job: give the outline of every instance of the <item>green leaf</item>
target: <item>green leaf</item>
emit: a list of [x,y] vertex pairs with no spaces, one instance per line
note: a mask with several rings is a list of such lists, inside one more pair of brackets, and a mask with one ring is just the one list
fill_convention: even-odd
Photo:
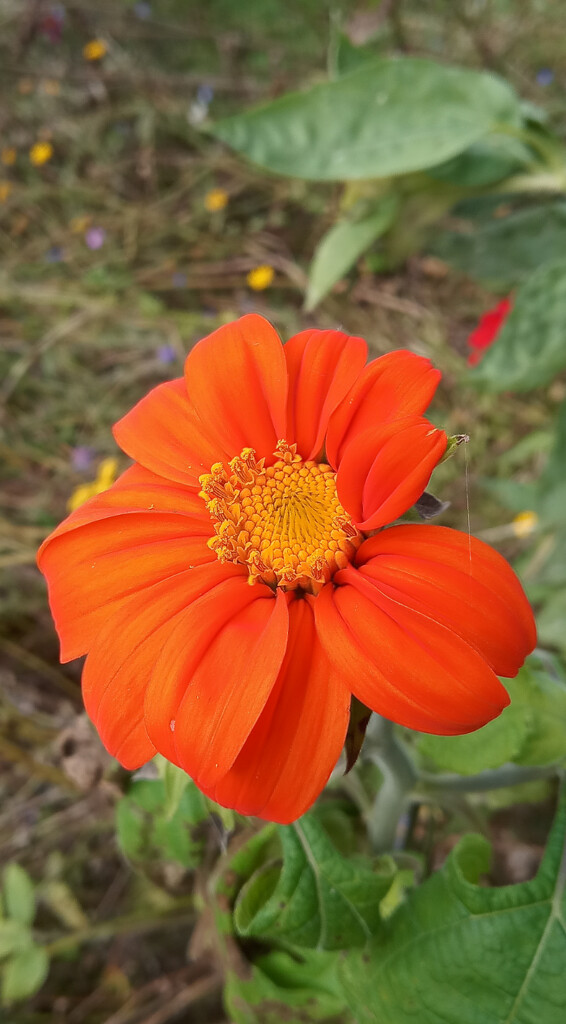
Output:
[[31,944],[32,940],[30,931],[21,923],[15,920],[2,920],[0,923],[0,959],[7,956],[24,949]]
[[283,851],[283,863],[269,861],[242,887],[235,905],[234,921],[237,932],[242,936],[281,939],[298,946],[327,950],[335,950],[365,944],[380,922],[380,903],[390,886],[394,876],[394,864],[386,857],[372,870],[363,863],[357,863],[343,857],[331,843],[326,833],[313,814],[307,814],[294,824],[278,829]]
[[533,654],[514,680],[503,679],[511,698],[511,703],[498,718],[472,734],[450,737],[424,736],[419,739],[419,753],[434,762],[437,768],[468,775],[495,768],[508,762],[524,765],[549,765],[561,762],[566,758],[566,680],[558,662],[543,661]]
[[524,282],[516,292],[513,307],[494,343],[485,353],[480,364],[470,375],[470,379],[485,390],[499,392],[504,390],[525,391],[549,383],[566,364],[566,260],[562,260],[542,267]]
[[514,680],[506,680],[505,684],[516,707],[524,707],[531,715],[531,726],[519,753],[514,759],[519,765],[547,765],[563,761],[566,757],[566,678],[557,660],[552,662],[553,669],[551,674],[546,664],[533,655]]
[[49,908],[68,929],[75,930],[89,928],[89,921],[72,890],[66,883],[59,879],[53,878],[43,883],[41,887],[41,902],[49,907]]
[[564,965],[566,961],[566,802],[563,798],[541,867],[533,881],[491,889],[477,884],[489,861],[489,846],[480,836],[466,836],[450,856],[443,868],[410,894],[368,951],[349,953],[340,966],[345,993],[358,1024],[458,1024],[563,1024],[566,999]]
[[394,221],[398,206],[397,196],[386,196],[374,209],[372,213],[360,220],[343,220],[334,225],[324,236],[316,249],[310,271],[305,306],[306,311],[311,311],[325,296],[336,282],[340,280],[351,267],[376,239],[385,233]]
[[160,775],[163,781],[164,787],[164,800],[163,813],[166,820],[170,821],[178,809],[182,796],[190,781],[189,776],[180,768],[163,758],[159,758],[159,765]]
[[208,810],[204,798],[191,779],[179,798],[177,809],[168,818],[165,785],[162,780],[140,780],[132,783],[127,795],[119,801],[116,814],[118,842],[126,855],[135,861],[169,859],[178,862],[188,869],[199,863],[202,844],[194,840],[190,829],[208,816]]
[[532,483],[525,483],[511,479],[493,479],[481,478],[480,483],[483,488],[503,505],[515,513],[527,510],[535,510],[534,506],[538,500],[538,487]]
[[503,122],[519,124],[518,100],[509,85],[492,74],[447,66],[420,58],[380,59],[337,80],[317,85],[305,92],[289,94],[259,108],[218,122],[213,130],[217,137],[258,165],[276,173],[314,180],[350,180],[391,176],[429,168],[459,153]]
[[566,400],[561,403],[559,408],[555,423],[555,429],[553,443],[548,462],[542,475],[541,481],[544,487],[551,487],[566,480]]
[[[433,253],[460,270],[490,285],[496,290],[508,290],[544,264],[560,259],[566,248],[566,201],[558,200],[519,210],[502,217],[495,215],[502,204],[500,196],[497,203],[483,201],[476,203],[476,216],[466,222],[466,231],[440,233],[430,248]],[[456,208],[455,215],[461,218],[471,217],[472,207],[466,211]]]
[[[566,621],[566,589],[562,588],[550,592],[537,616],[537,630],[540,642],[546,645],[554,647],[566,653],[566,635],[564,625]],[[563,728],[566,728],[566,722],[563,722]]]
[[11,862],[5,867],[3,879],[4,896],[7,916],[27,926],[33,922],[35,915],[35,896],[33,883],[27,872],[16,862]]
[[1,996],[3,1005],[7,1005],[30,997],[40,989],[46,979],[49,969],[49,958],[43,947],[31,946],[29,948],[17,954],[4,965],[1,982]]
[[355,1024],[346,1006],[346,1001],[337,977],[337,954],[301,950],[300,954],[283,951],[274,951],[262,956],[252,968],[250,978],[242,978],[233,972],[228,972],[224,996],[227,1010],[234,1024],[282,1024],[286,1021],[303,1024],[320,1021],[335,1024]]
[[470,148],[447,161],[428,170],[428,175],[434,179],[448,182],[465,187],[480,187],[501,181],[526,166],[533,158],[528,148],[518,140],[505,135],[493,135],[474,143]]
[[425,735],[420,738],[418,746],[420,755],[434,762],[437,768],[458,773],[462,775],[470,775],[498,767],[519,757],[530,731],[532,718],[529,708],[513,702],[498,718],[473,733],[460,736],[441,736]]
[[335,40],[330,62],[332,66],[331,76],[335,78],[343,76],[375,62],[379,55],[376,51],[376,46],[354,45],[346,34],[339,32]]

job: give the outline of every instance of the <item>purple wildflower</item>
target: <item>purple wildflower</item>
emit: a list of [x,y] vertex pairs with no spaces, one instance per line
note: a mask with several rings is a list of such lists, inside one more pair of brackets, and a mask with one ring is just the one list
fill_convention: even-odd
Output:
[[78,446],[71,449],[71,467],[77,472],[87,473],[91,467],[95,453],[92,448],[85,446]]
[[85,242],[89,249],[94,250],[100,249],[104,244],[106,237],[106,231],[101,227],[90,227],[85,234]]
[[207,106],[211,103],[214,96],[214,91],[213,87],[207,84],[202,84],[198,87],[197,94],[197,102],[203,105]]
[[133,7],[133,10],[137,18],[141,20],[146,20],[150,18],[152,14],[152,9],[150,4],[144,0],[139,0],[139,2],[135,3]]
[[64,259],[64,254],[63,249],[59,246],[52,246],[46,253],[44,258],[47,263],[54,264],[61,263]]
[[156,356],[159,362],[166,365],[170,364],[176,361],[178,357],[175,347],[171,344],[163,344],[156,349]]
[[536,75],[536,80],[537,84],[544,87],[548,86],[552,84],[554,80],[554,72],[549,68],[541,68]]

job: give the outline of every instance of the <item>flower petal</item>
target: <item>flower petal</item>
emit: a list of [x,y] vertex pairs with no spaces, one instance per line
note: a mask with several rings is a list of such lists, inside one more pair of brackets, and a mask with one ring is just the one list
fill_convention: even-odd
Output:
[[424,732],[448,735],[465,733],[477,729],[498,715],[509,702],[508,695],[495,674],[479,654],[453,631],[422,613],[409,609],[392,599],[352,567],[335,574],[337,588],[324,587],[315,604],[318,636],[335,669],[342,672],[344,680],[357,698],[374,711],[404,726]]
[[312,607],[307,600],[293,600],[289,607],[289,639],[286,654],[277,679],[263,710],[241,751],[227,774],[207,791],[207,795],[221,804],[235,809],[242,814],[255,815],[284,824],[294,821],[308,809],[323,789],[340,755],[349,721],[350,692],[338,673],[332,670],[317,638]]
[[433,427],[425,418],[413,416],[365,432],[346,448],[337,473],[337,491],[340,502],[361,530],[369,531],[386,525],[407,511],[418,499],[425,489],[431,474],[446,449],[446,433]]
[[158,749],[177,763],[202,786],[211,786],[230,769],[263,709],[277,677],[285,653],[288,631],[288,616],[285,595],[279,590],[276,596],[264,585],[248,586],[246,578],[231,579],[207,594],[188,608],[164,647],[146,697],[145,713],[148,732]]
[[346,395],[364,367],[367,356],[367,346],[364,339],[333,330],[308,330],[295,335],[286,342],[284,349],[289,377],[286,438],[289,443],[297,443],[299,453],[305,460],[312,459],[321,451],[330,416]]
[[[109,616],[127,596],[192,566],[216,560],[206,543],[213,531],[203,501],[185,488],[175,488],[151,474],[133,467],[109,490],[95,497],[69,516],[43,544],[38,555],[38,564],[48,581],[50,605],[62,646],[61,657],[65,662],[84,654]],[[179,513],[170,510],[178,505],[184,510]]]
[[125,416],[114,425],[113,432],[118,445],[131,457],[152,472],[175,482],[197,487],[199,475],[209,471],[212,464],[232,456],[231,450],[222,448],[215,433],[211,435],[199,418],[189,399],[184,378],[179,378],[155,387],[130,410]]
[[511,297],[506,297],[495,306],[483,314],[478,325],[471,333],[468,338],[468,345],[473,349],[480,353],[491,345],[495,340],[512,308],[512,301]]
[[412,414],[421,415],[431,402],[441,377],[440,372],[434,368],[429,360],[405,349],[386,354],[371,362],[360,375],[346,398],[331,417],[326,442],[327,457],[332,466],[338,467],[346,446],[367,430],[394,419],[401,418]]
[[537,641],[533,614],[517,577],[505,559],[492,548],[475,538],[449,528],[402,525],[382,532],[366,541],[359,550],[356,559],[360,572],[393,601],[428,616],[451,629],[477,650],[498,675],[514,677]]
[[189,400],[208,437],[215,439],[219,453],[208,464],[238,455],[244,447],[253,447],[260,456],[272,454],[278,440],[285,438],[287,390],[287,376],[282,344],[275,330],[266,319],[256,314],[249,314],[230,324],[220,328],[199,342],[190,353],[185,364],[185,378]]
[[155,753],[156,747],[148,736],[144,718],[144,697],[157,661],[165,643],[189,605],[229,576],[234,570],[215,562],[187,569],[128,598],[109,616],[94,640],[83,670],[82,687],[86,710],[96,727],[106,748],[127,768],[137,768]]

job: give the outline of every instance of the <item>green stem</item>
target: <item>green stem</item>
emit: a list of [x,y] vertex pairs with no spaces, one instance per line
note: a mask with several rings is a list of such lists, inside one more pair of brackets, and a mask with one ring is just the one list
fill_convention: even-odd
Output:
[[407,796],[413,788],[417,778],[417,772],[407,750],[395,734],[393,722],[375,715],[372,721],[371,738],[368,753],[378,766],[383,775],[383,781],[373,804],[366,817],[369,838],[372,849],[377,853],[388,851],[394,847],[399,821],[405,809]]
[[465,776],[450,773],[438,774],[423,772],[419,773],[419,781],[423,783],[428,790],[469,793],[476,792],[483,792],[553,777],[561,774],[560,768],[556,765],[544,766],[520,766],[512,764],[507,764],[497,769],[481,772],[475,775]]
[[166,915],[150,917],[138,914],[127,915],[77,930],[71,933],[44,945],[45,952],[51,957],[56,956],[84,943],[110,938],[116,935],[131,932],[146,932],[152,930],[177,926],[194,924],[195,917],[192,897],[190,901],[179,901],[177,906],[191,907],[191,913],[171,913]]

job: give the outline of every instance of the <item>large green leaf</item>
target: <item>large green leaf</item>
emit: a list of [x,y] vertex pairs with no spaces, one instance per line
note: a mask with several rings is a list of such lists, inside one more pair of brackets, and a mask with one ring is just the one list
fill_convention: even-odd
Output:
[[543,661],[533,654],[514,680],[503,680],[511,698],[511,703],[498,718],[472,734],[452,737],[424,736],[419,740],[419,752],[441,769],[467,775],[498,767],[507,761],[523,765],[549,765],[566,760],[566,679],[559,663],[550,659]]
[[532,160],[532,154],[522,142],[509,136],[496,134],[473,143],[470,148],[447,161],[429,169],[428,174],[435,179],[466,187],[475,188],[496,183],[525,168]]
[[479,365],[470,375],[470,379],[486,390],[497,392],[505,390],[524,391],[549,383],[566,365],[566,260],[544,265],[523,283],[516,292],[512,310],[495,341],[484,355]]
[[[566,249],[566,201],[556,201],[520,210],[503,217],[494,216],[486,207],[486,202],[477,203],[477,216],[466,222],[466,231],[439,233],[431,248],[435,254],[458,269],[501,290],[509,289],[542,265],[562,257]],[[462,211],[461,217],[468,218],[466,212]],[[501,208],[501,196],[497,205]]]
[[547,765],[563,761],[566,757],[566,678],[560,663],[556,660],[549,659],[547,665],[533,656],[519,674],[515,680],[506,681],[513,703],[517,707],[523,707],[531,715],[531,725],[520,751],[514,759],[520,765]]
[[566,804],[563,799],[542,864],[535,879],[519,885],[489,888],[477,884],[489,865],[489,844],[479,836],[465,836],[441,870],[410,895],[368,951],[351,953],[342,961],[341,973],[346,994],[358,1024],[562,1024],[566,1018],[566,847]]
[[457,154],[504,122],[518,124],[520,117],[517,98],[508,84],[491,74],[442,65],[420,58],[389,58],[378,60],[337,80],[317,85],[305,92],[289,94],[259,108],[218,122],[213,130],[217,137],[258,165],[277,173],[314,180],[352,180],[390,176],[428,168]]
[[294,824],[278,829],[283,851],[283,862],[273,861],[264,865],[241,889],[235,907],[234,922],[239,935],[284,940],[299,946],[327,950],[343,949],[365,944],[380,924],[380,904],[391,884],[394,874],[393,864],[387,857],[372,870],[365,863],[357,863],[342,856],[330,841],[325,831],[313,814],[307,814]]
[[375,62],[379,55],[376,45],[357,45],[351,42],[348,36],[338,31],[329,48],[329,65],[331,78],[337,78],[343,76]]
[[338,955],[310,950],[291,953],[279,949],[260,957],[254,965],[249,978],[242,978],[232,971],[227,974],[224,996],[226,1007],[234,1024],[282,1024],[287,1021],[293,1024],[306,1024],[330,1021],[334,1024],[354,1024],[353,1018],[347,1008],[345,997],[339,982],[337,972]]
[[426,735],[419,740],[419,751],[421,755],[430,760],[440,769],[455,772],[464,775],[473,775],[485,770],[493,769],[518,758],[528,735],[531,725],[531,713],[527,707],[512,703],[499,717],[474,733],[460,736],[442,736]]
[[340,280],[374,241],[386,232],[393,222],[398,208],[398,201],[396,196],[387,196],[365,217],[358,220],[344,219],[335,224],[324,236],[316,249],[310,271],[305,306],[306,311],[312,310],[330,290],[335,283]]

